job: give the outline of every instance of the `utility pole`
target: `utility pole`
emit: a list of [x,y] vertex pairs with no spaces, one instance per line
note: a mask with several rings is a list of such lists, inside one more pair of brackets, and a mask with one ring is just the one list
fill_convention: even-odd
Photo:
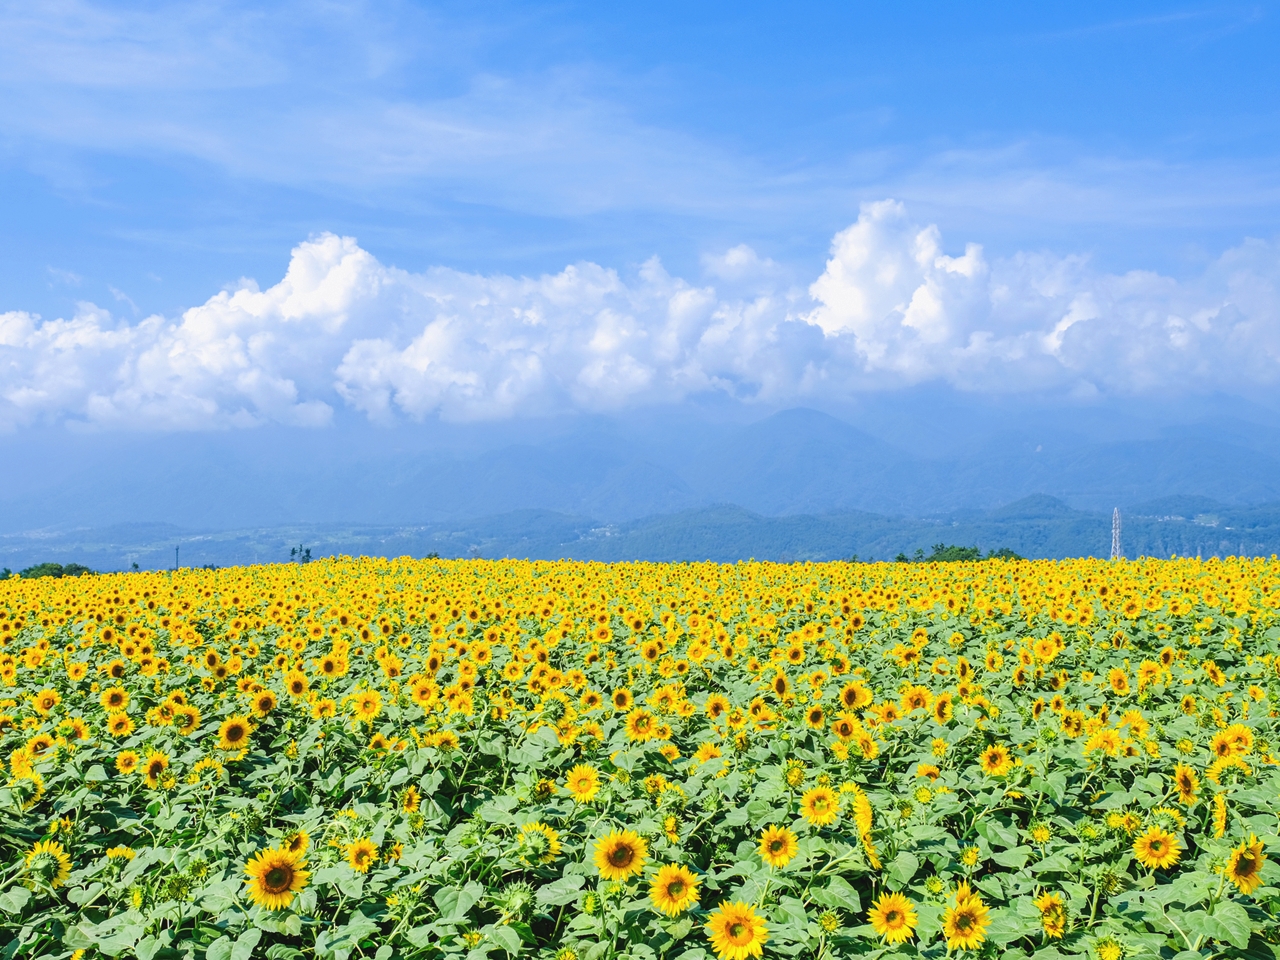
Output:
[[179,569],[179,554],[180,546],[176,545],[175,548],[175,571]]
[[1111,558],[1112,561],[1123,559],[1123,554],[1121,542],[1121,516],[1118,506],[1113,510],[1112,525]]

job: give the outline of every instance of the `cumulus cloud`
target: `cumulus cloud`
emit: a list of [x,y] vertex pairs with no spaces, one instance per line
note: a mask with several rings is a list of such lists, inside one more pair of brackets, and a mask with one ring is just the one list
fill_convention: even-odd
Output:
[[469,421],[677,402],[692,395],[721,392],[744,402],[802,401],[937,380],[968,390],[1119,394],[1243,389],[1275,383],[1280,373],[1280,246],[1252,239],[1226,252],[1199,276],[1184,281],[1139,270],[1120,275],[1096,272],[1085,257],[1024,254],[991,262],[975,242],[947,254],[937,227],[915,224],[902,204],[889,200],[864,205],[856,222],[835,236],[824,271],[805,288],[784,285],[785,270],[744,245],[704,259],[707,284],[672,277],[654,257],[632,277],[590,262],[539,277],[483,276],[440,267],[414,274],[382,264],[353,239],[324,234],[297,246],[283,280],[264,290],[246,280],[173,318],[154,316],[128,323],[87,302],[69,319],[47,320],[19,311],[0,314],[0,426],[64,419],[103,427],[201,429],[276,423],[323,427],[343,404],[377,421],[434,416]]

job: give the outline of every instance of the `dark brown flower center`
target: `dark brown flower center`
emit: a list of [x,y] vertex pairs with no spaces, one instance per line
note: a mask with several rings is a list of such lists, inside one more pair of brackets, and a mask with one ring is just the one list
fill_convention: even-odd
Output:
[[609,855],[609,859],[612,865],[616,867],[621,868],[628,866],[634,858],[634,854],[630,847],[621,845],[614,848]]

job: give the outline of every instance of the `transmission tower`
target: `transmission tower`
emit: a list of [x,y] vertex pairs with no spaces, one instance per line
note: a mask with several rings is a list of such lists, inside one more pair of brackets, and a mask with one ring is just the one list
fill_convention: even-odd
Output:
[[1121,541],[1121,516],[1118,506],[1113,510],[1112,525],[1111,560],[1116,560],[1123,559],[1123,555]]

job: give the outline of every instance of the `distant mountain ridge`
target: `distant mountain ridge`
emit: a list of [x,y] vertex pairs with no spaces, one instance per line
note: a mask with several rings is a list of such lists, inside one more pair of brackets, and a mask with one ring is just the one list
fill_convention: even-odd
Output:
[[[1004,547],[1030,558],[1109,556],[1111,515],[1078,510],[1048,495],[1033,495],[989,511],[966,511],[948,516],[908,518],[856,511],[765,516],[735,505],[717,505],[611,523],[549,510],[519,510],[475,519],[402,526],[303,524],[201,532],[154,524],[0,535],[0,564],[16,570],[39,562],[80,563],[99,570],[173,567],[175,546],[184,566],[287,562],[291,548],[304,543],[316,558],[329,555],[422,556],[593,560],[609,562],[632,560],[732,562],[751,558],[783,562],[844,559],[883,560],[929,552],[936,543],[975,546],[986,552]],[[1127,513],[1122,517],[1126,556],[1219,556],[1280,554],[1280,502],[1254,507],[1234,507],[1203,498],[1185,501],[1201,510],[1199,520]]]
[[[945,449],[927,445],[911,450],[828,413],[803,408],[784,410],[749,423],[685,418],[674,412],[637,423],[598,416],[551,424],[536,422],[462,428],[436,424],[397,430],[345,427],[313,431],[266,428],[218,434],[10,434],[3,441],[11,469],[0,489],[0,532],[104,526],[137,521],[172,523],[184,529],[224,530],[329,523],[393,526],[461,522],[523,510],[542,510],[614,524],[730,503],[764,517],[860,512],[909,517],[982,513],[1037,494],[1062,500],[1068,509],[1108,513],[1114,505],[1196,497],[1234,506],[1280,501],[1280,435],[1268,428],[1245,425],[1168,429],[1123,442],[1096,431],[1027,426],[989,434],[957,435]],[[1150,515],[1196,517],[1208,508],[1183,505]]]

